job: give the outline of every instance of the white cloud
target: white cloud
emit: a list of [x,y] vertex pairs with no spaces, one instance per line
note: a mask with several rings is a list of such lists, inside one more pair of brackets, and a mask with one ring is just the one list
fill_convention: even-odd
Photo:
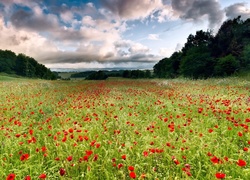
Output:
[[43,37],[37,33],[30,31],[18,30],[10,24],[7,28],[4,23],[3,18],[0,17],[0,35],[1,39],[0,44],[0,49],[8,49],[13,51],[17,53],[24,53],[29,56],[40,59],[40,57],[44,55],[45,54],[58,51],[58,50],[54,44],[50,41]]
[[157,34],[149,34],[148,37],[149,40],[160,40],[159,37],[159,35]]
[[170,57],[174,51],[173,49],[169,48],[160,48],[159,50],[159,54],[164,57]]

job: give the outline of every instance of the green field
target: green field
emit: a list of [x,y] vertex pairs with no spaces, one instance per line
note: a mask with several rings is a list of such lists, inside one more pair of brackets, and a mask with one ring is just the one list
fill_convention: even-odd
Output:
[[18,79],[0,76],[0,165],[0,179],[15,177],[17,179],[65,179],[71,180],[81,179],[88,180],[103,179],[117,180],[136,179],[164,179],[168,180],[175,179],[232,179],[245,180],[250,179],[250,131],[249,127],[250,119],[250,80],[242,78],[234,78],[199,80],[178,79],[170,80],[131,80],[114,78],[103,81],[54,81]]

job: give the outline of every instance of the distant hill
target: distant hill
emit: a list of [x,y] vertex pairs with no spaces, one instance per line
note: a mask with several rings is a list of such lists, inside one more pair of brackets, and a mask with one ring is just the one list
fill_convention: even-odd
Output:
[[43,65],[38,63],[35,59],[27,56],[23,54],[19,54],[17,55],[13,52],[9,50],[0,50],[0,73],[14,74],[25,77],[33,78],[48,79],[53,80],[57,78],[57,75],[51,71]]

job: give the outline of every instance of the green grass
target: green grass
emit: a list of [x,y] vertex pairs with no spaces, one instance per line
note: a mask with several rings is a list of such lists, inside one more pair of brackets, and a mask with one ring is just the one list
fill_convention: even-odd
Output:
[[[133,166],[137,179],[162,179],[216,179],[215,174],[220,172],[226,175],[226,179],[250,179],[250,133],[249,127],[250,111],[250,97],[249,80],[231,77],[222,79],[194,80],[185,79],[163,80],[133,80],[118,78],[112,78],[105,81],[60,81],[26,80],[18,81],[6,80],[0,82],[0,168],[0,178],[4,179],[13,172],[17,179],[24,179],[28,174],[32,179],[36,179],[43,173],[50,179],[131,179],[129,166]],[[236,164],[241,158],[247,165],[241,166]],[[27,159],[20,159],[28,153]],[[60,176],[60,170],[67,172]],[[126,159],[122,159],[123,155],[126,155]]]

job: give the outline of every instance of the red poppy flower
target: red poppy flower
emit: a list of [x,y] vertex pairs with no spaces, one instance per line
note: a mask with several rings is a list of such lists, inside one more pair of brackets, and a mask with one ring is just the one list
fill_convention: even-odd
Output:
[[126,160],[126,155],[122,155],[121,158],[124,160]]
[[129,166],[128,169],[130,171],[134,171],[134,167],[133,166]]
[[24,180],[31,180],[31,177],[30,176],[26,176]]
[[61,168],[59,172],[61,176],[65,175],[66,171],[64,168]]
[[93,158],[93,161],[97,161],[98,157],[98,155],[96,153]]
[[176,165],[180,164],[180,163],[177,159],[173,159],[173,160]]
[[46,178],[46,174],[42,174],[38,177],[41,179],[45,179]]
[[68,161],[72,161],[73,157],[72,156],[68,156],[67,159]]
[[16,174],[12,173],[8,175],[6,179],[7,180],[14,180],[15,179],[15,175]]
[[29,131],[30,136],[31,135],[33,135],[33,131],[34,132],[31,128]]
[[42,152],[45,152],[47,150],[46,146],[44,146],[41,148]]
[[134,172],[130,172],[130,178],[131,178],[135,179],[136,177],[136,173]]
[[215,175],[217,179],[224,179],[226,176],[226,174],[222,173],[216,173]]
[[21,161],[28,160],[29,156],[29,154],[22,154],[20,157],[20,159]]
[[119,164],[117,165],[118,169],[119,169],[124,166],[122,165],[124,164]]
[[212,131],[214,130],[210,128],[208,131],[210,133],[214,132]]
[[83,160],[87,162],[89,157],[90,156],[86,155],[83,157]]
[[99,143],[97,143],[96,146],[96,148],[99,148],[101,144]]
[[146,158],[147,157],[149,153],[146,151],[144,151],[143,154]]
[[210,159],[214,164],[218,164],[220,160],[220,159],[215,156],[214,156]]
[[64,142],[68,139],[67,138],[65,135],[62,140],[62,142]]
[[237,163],[237,165],[243,167],[244,165],[245,167],[247,163],[245,163],[247,162],[241,159],[239,159]]
[[94,152],[91,150],[86,150],[85,152],[87,156],[92,156],[90,155]]
[[74,131],[73,127],[72,129],[71,127],[68,131],[71,133],[75,132]]

